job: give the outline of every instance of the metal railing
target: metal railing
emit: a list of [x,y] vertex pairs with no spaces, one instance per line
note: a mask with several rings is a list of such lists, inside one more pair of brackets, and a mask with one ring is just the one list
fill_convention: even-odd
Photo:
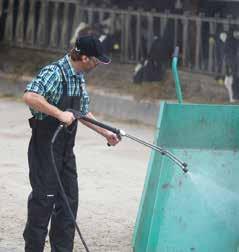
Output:
[[141,10],[119,10],[115,8],[110,9],[81,6],[80,1],[74,0],[7,0],[0,0],[0,35],[4,32],[3,41],[13,46],[20,47],[41,49],[55,51],[64,51],[68,49],[70,45],[70,40],[77,26],[82,22],[92,25],[104,22],[108,19],[109,32],[114,35],[118,39],[120,47],[120,61],[124,63],[135,63],[145,58],[149,52],[151,46],[155,36],[161,37],[166,49],[170,47],[171,53],[177,44],[181,49],[182,65],[185,69],[201,72],[214,73],[219,73],[224,71],[225,60],[223,55],[220,55],[219,34],[223,31],[228,32],[232,29],[236,30],[239,26],[239,20],[235,20],[230,17],[224,19],[217,17],[210,18],[206,17],[202,14],[198,16],[192,16],[188,13],[178,14],[172,14],[169,12],[161,13],[157,13],[153,10],[149,12],[145,12]]

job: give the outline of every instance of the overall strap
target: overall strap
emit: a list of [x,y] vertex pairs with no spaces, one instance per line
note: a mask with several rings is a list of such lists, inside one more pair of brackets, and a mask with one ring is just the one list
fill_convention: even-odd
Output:
[[[78,110],[79,110],[81,106],[81,101],[83,93],[83,89],[81,84],[80,87],[80,95],[78,96],[73,95],[69,96],[68,95],[67,88],[68,84],[66,80],[64,72],[61,65],[57,62],[55,62],[51,65],[57,65],[60,70],[62,75],[63,81],[63,90],[64,104],[65,104],[67,108],[72,108]],[[75,78],[77,77],[75,76],[74,76]],[[76,82],[76,79],[75,80]]]
[[55,62],[57,63],[53,63],[52,65],[56,65],[60,70],[62,75],[63,81],[63,97],[66,96],[67,96],[67,82],[63,71],[62,68],[59,63]]

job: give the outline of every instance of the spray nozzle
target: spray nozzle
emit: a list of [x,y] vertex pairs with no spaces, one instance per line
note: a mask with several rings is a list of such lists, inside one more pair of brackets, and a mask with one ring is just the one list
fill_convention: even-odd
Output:
[[182,163],[182,169],[184,173],[187,173],[188,171],[187,165],[188,167],[187,163],[183,162],[185,163]]

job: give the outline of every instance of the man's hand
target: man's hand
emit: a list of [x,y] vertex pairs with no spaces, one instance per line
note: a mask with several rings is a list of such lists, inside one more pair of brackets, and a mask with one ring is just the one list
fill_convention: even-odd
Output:
[[61,111],[61,112],[58,117],[58,121],[59,120],[64,123],[68,126],[72,124],[75,119],[75,118],[72,112],[66,111]]
[[106,132],[105,136],[109,145],[114,146],[119,143],[121,139],[119,139],[119,137],[115,134],[109,131],[107,131],[107,134]]

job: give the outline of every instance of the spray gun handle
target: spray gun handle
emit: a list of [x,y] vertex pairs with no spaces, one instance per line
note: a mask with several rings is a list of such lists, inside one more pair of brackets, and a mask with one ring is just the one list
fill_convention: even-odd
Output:
[[110,131],[118,135],[119,133],[120,135],[120,130],[118,129],[105,124],[97,121],[93,119],[83,116],[82,115],[79,119],[89,122],[95,125]]
[[[119,137],[117,138],[121,139],[120,129],[115,128],[105,124],[97,121],[93,119],[86,117],[82,116],[80,119],[87,121],[95,125],[110,131],[113,133],[114,133]],[[107,145],[108,146],[110,147],[111,146],[108,142]]]
[[66,111],[73,113],[73,114],[75,118],[75,119],[72,123],[72,124],[68,126],[66,123],[61,122],[59,126],[60,127],[63,129],[64,128],[67,132],[71,134],[75,129],[77,125],[76,122],[77,116],[76,118],[75,112],[78,112],[72,109],[67,109]]
[[[73,113],[75,118],[78,119],[80,119],[91,123],[95,125],[110,131],[114,133],[120,138],[121,138],[120,130],[118,129],[105,124],[97,121],[91,118],[86,117],[81,115],[78,111],[71,109],[66,110]],[[108,146],[111,146],[109,145],[111,144],[107,143]]]

